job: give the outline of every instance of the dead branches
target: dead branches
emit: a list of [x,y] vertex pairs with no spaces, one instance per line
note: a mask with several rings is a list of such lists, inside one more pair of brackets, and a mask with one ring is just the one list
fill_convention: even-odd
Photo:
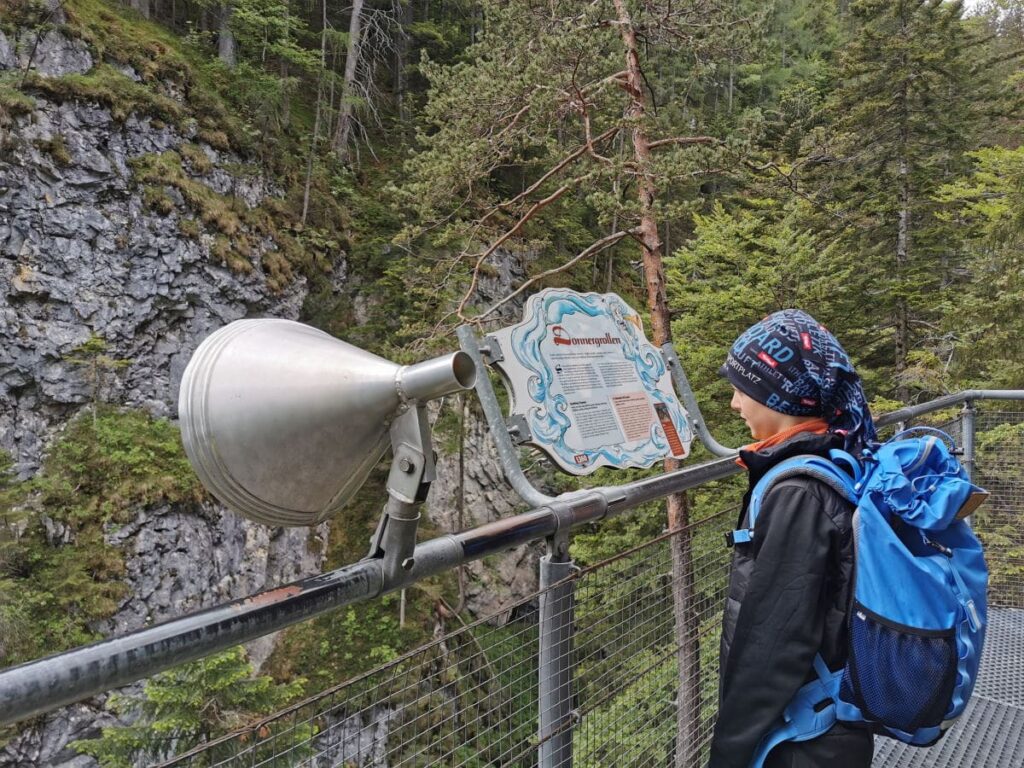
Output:
[[596,241],[566,262],[558,266],[544,271],[525,281],[515,290],[496,302],[480,315],[470,321],[479,324],[505,304],[539,282],[549,277],[567,270],[586,258],[594,255],[613,245],[628,236],[638,236],[641,231],[637,228],[628,230],[618,231]]

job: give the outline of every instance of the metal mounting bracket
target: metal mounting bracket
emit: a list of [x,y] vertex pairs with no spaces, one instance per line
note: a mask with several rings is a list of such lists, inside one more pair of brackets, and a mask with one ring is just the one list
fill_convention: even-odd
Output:
[[390,433],[393,451],[393,456],[387,484],[389,498],[370,544],[369,558],[383,558],[385,578],[398,579],[413,568],[417,528],[420,517],[419,507],[425,499],[431,482],[437,477],[426,408],[422,405],[415,405],[397,417],[392,424]]

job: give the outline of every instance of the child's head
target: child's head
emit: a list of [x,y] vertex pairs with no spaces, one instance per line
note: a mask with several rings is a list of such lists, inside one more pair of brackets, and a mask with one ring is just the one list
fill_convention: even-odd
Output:
[[[876,434],[860,380],[843,348],[832,334],[805,312],[791,309],[777,312],[750,327],[736,339],[720,372],[734,387],[733,407],[741,412],[754,433],[754,425],[739,405],[745,397],[755,402],[746,408],[762,429],[780,424],[784,427],[817,416],[829,423],[830,430],[845,435],[848,447],[854,448],[875,440]],[[757,405],[788,418],[780,421],[763,412]]]
[[769,408],[743,392],[734,386],[732,399],[730,405],[733,410],[737,412],[747,425],[753,438],[760,441],[791,428],[802,422],[817,420],[815,416],[790,416]]

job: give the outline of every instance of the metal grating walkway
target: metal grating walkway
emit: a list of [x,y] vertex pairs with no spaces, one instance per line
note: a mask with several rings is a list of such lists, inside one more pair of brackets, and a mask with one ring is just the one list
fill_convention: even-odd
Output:
[[961,719],[937,745],[927,749],[914,748],[888,738],[876,738],[876,752],[872,768],[1024,768],[1024,609],[990,608],[985,648],[978,680],[972,700]]

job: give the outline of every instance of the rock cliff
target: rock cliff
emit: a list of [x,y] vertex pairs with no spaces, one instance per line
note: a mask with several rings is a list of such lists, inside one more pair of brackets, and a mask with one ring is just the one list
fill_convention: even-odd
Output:
[[[192,351],[207,334],[234,320],[258,315],[298,319],[307,290],[304,279],[282,268],[279,246],[254,214],[281,194],[273,179],[253,161],[211,141],[189,120],[173,124],[136,109],[121,110],[51,85],[37,89],[15,114],[0,115],[0,447],[13,455],[18,476],[29,477],[39,469],[49,442],[69,418],[96,399],[145,410],[157,417],[175,417],[178,382]],[[107,539],[125,554],[127,594],[115,614],[99,628],[104,634],[119,634],[319,571],[327,529],[271,529],[242,520],[212,501],[199,504],[159,504],[137,509],[131,523],[108,530]],[[141,77],[132,67],[102,57],[58,27],[42,34],[0,35],[0,74],[17,70],[54,82],[99,71],[135,84]],[[0,766],[40,765],[82,768],[96,763],[66,747],[70,740],[95,737],[100,727],[116,722],[99,698],[35,720],[0,752]],[[465,438],[463,528],[497,518],[521,506],[504,484],[483,423],[470,421]],[[466,607],[486,613],[536,589],[536,552],[524,550],[471,568]],[[448,531],[461,526],[454,511],[460,471],[457,457],[444,456],[429,506],[434,521]],[[500,298],[522,274],[510,254],[500,254],[480,291]],[[79,351],[92,340],[100,340],[107,366],[88,366]],[[338,253],[330,276],[335,292],[347,289],[347,267]],[[249,654],[258,666],[271,650],[272,638],[251,645]],[[175,98],[173,83],[160,98]]]
[[[32,109],[14,118],[4,132],[0,162],[0,447],[12,453],[20,476],[37,471],[47,442],[64,421],[96,397],[171,418],[176,414],[177,384],[191,353],[207,334],[233,320],[249,316],[297,317],[305,294],[304,280],[297,278],[281,288],[271,288],[260,262],[275,246],[268,237],[256,237],[249,270],[227,265],[213,251],[217,236],[201,229],[185,234],[196,213],[172,187],[167,192],[171,205],[154,209],[132,163],[138,159],[192,151],[194,160],[184,163],[187,179],[249,210],[276,193],[273,183],[246,159],[213,147],[159,121],[134,113],[119,121],[107,107],[85,101],[51,99],[36,95]],[[252,524],[211,503],[191,506],[157,506],[138,510],[134,521],[110,533],[108,539],[125,553],[128,593],[115,615],[100,630],[121,633],[319,571],[324,530],[272,529]],[[30,726],[0,753],[0,765],[91,765],[94,761],[66,749],[69,739],[89,737],[112,718],[85,704],[66,709]],[[29,65],[38,76],[57,77],[89,71],[96,63],[84,45],[53,30],[40,39],[29,62],[28,38],[14,43],[0,32],[0,69]],[[90,380],[89,369],[74,353],[92,338],[102,339],[106,358],[124,362],[104,372],[103,381]],[[270,650],[266,642],[254,644],[249,653],[258,665]]]

